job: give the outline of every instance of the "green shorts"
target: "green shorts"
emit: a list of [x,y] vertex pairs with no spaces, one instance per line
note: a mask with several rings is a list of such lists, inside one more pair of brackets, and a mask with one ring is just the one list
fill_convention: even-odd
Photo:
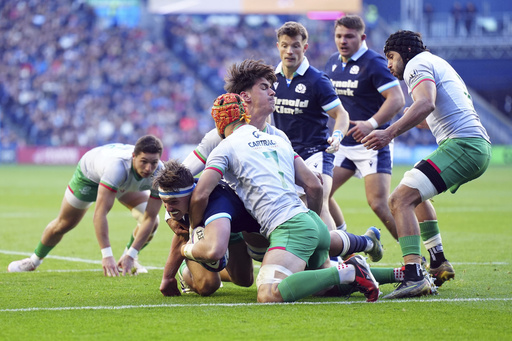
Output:
[[284,223],[278,226],[270,235],[269,242],[270,242],[269,251],[274,248],[283,249],[291,253],[305,261],[308,268],[316,269],[323,265],[329,256],[330,236],[327,226],[325,224],[316,213],[311,210],[307,212],[298,214]]
[[424,173],[429,178],[436,188],[439,194],[449,189],[454,194],[460,186],[482,175],[488,167],[492,155],[491,148],[491,144],[484,139],[480,138],[457,138],[455,139],[447,139],[441,143],[437,149],[431,154],[418,163],[415,167]]
[[95,202],[97,198],[98,186],[100,185],[96,183],[87,178],[82,172],[79,163],[72,178],[68,184],[68,186],[76,197],[81,200],[87,202]]

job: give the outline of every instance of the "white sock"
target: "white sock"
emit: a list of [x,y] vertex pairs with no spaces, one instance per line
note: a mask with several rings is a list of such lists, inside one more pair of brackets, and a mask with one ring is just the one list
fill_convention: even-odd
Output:
[[43,261],[43,259],[39,258],[35,253],[30,256],[30,258],[31,260],[34,265],[34,266],[38,267]]
[[353,265],[339,262],[341,263],[338,263],[338,271],[340,279],[340,284],[349,284],[355,281],[355,268]]
[[337,227],[337,230],[341,230],[346,232],[347,230],[347,225],[345,221],[344,223]]
[[367,246],[364,251],[364,252],[368,252],[369,251],[374,247],[374,243],[373,243],[372,239],[367,236],[365,236],[367,240]]

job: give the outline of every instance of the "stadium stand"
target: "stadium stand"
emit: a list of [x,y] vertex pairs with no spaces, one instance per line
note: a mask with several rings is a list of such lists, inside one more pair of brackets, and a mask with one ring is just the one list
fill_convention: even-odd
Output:
[[[335,51],[332,39],[332,21],[309,20],[306,16],[288,15],[164,15],[161,26],[146,18],[150,25],[104,25],[98,17],[98,13],[85,2],[71,0],[29,1],[0,1],[0,148],[7,149],[17,145],[42,146],[77,146],[92,147],[111,142],[133,142],[133,137],[152,132],[162,139],[166,148],[199,142],[204,133],[213,127],[209,114],[212,100],[223,91],[223,77],[227,65],[248,58],[261,59],[274,66],[279,60],[274,29],[289,20],[298,20],[306,25],[310,34],[310,48],[306,54],[312,65],[322,69],[329,55]],[[510,126],[510,118],[503,117],[496,119],[491,106],[480,96],[476,96],[478,109],[485,113],[486,121],[499,130],[496,134],[491,127],[491,139],[510,144],[511,132],[501,132],[499,128]],[[369,26],[369,47],[379,50],[392,27],[380,21]],[[414,129],[397,139],[397,143],[408,145],[435,143],[430,132]]]

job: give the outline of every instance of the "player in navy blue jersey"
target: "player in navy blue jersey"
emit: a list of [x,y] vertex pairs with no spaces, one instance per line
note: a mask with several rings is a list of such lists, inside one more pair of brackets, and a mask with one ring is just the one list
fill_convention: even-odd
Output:
[[[182,264],[184,258],[180,253],[181,246],[185,245],[188,239],[189,221],[188,217],[189,203],[195,184],[195,180],[187,167],[176,160],[169,160],[162,171],[158,173],[154,181],[158,188],[160,197],[164,203],[166,210],[171,217],[167,222],[176,234],[172,239],[171,248],[164,270],[160,291],[166,296],[180,295],[175,277],[179,271],[181,289],[183,293],[193,291],[204,296],[212,295],[221,285],[221,275],[217,272],[210,272],[197,263],[189,260]],[[204,219],[199,224],[204,227],[204,237],[216,243],[201,243],[196,245],[199,251],[209,257],[196,260],[204,262],[211,262],[222,258],[228,248],[231,258],[226,267],[230,281],[238,285],[247,287],[252,285],[254,280],[252,260],[247,251],[247,247],[239,233],[243,231],[250,233],[259,233],[260,226],[256,221],[246,210],[243,204],[233,190],[225,182],[220,182],[212,193],[208,204],[205,210]],[[188,232],[180,233],[178,224]]]
[[[273,117],[275,126],[284,131],[290,140],[294,149],[305,161],[312,171],[321,174],[323,182],[323,202],[320,216],[330,230],[334,230],[336,226],[329,210],[329,196],[332,185],[333,165],[334,157],[333,153],[337,151],[343,138],[347,132],[349,124],[349,117],[336,94],[329,79],[324,73],[309,65],[305,53],[308,48],[308,33],[304,26],[296,22],[287,22],[277,30],[277,45],[280,55],[281,61],[276,70],[277,80],[274,84],[275,96],[275,109]],[[335,121],[332,136],[327,125],[330,115]]]
[[335,154],[332,189],[330,193],[330,210],[337,227],[346,230],[346,224],[341,210],[333,196],[337,189],[352,177],[364,178],[366,194],[369,205],[393,236],[398,239],[394,220],[387,203],[390,189],[393,149],[392,143],[381,150],[368,150],[361,144],[360,140],[375,129],[386,129],[389,125],[389,121],[401,110],[405,103],[404,96],[398,81],[387,69],[386,60],[376,52],[367,48],[364,22],[358,15],[346,15],[335,22],[334,38],[338,51],[331,56],[326,65],[325,71],[331,80],[337,94],[350,115],[350,128],[341,143],[340,148]]

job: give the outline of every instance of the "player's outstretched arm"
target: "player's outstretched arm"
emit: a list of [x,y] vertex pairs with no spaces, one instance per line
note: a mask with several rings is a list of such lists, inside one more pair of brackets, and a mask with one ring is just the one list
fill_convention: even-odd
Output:
[[103,272],[105,276],[119,276],[119,273],[116,262],[110,247],[108,224],[107,215],[113,206],[116,197],[116,193],[101,185],[98,188],[97,198],[93,218],[93,222],[97,239],[101,249],[103,257],[102,262]]
[[163,275],[159,290],[165,296],[177,296],[181,295],[177,282],[176,277],[178,270],[185,257],[182,256],[180,252],[181,246],[187,243],[188,239],[181,235],[174,235],[172,239],[171,244],[170,251],[164,268]]

